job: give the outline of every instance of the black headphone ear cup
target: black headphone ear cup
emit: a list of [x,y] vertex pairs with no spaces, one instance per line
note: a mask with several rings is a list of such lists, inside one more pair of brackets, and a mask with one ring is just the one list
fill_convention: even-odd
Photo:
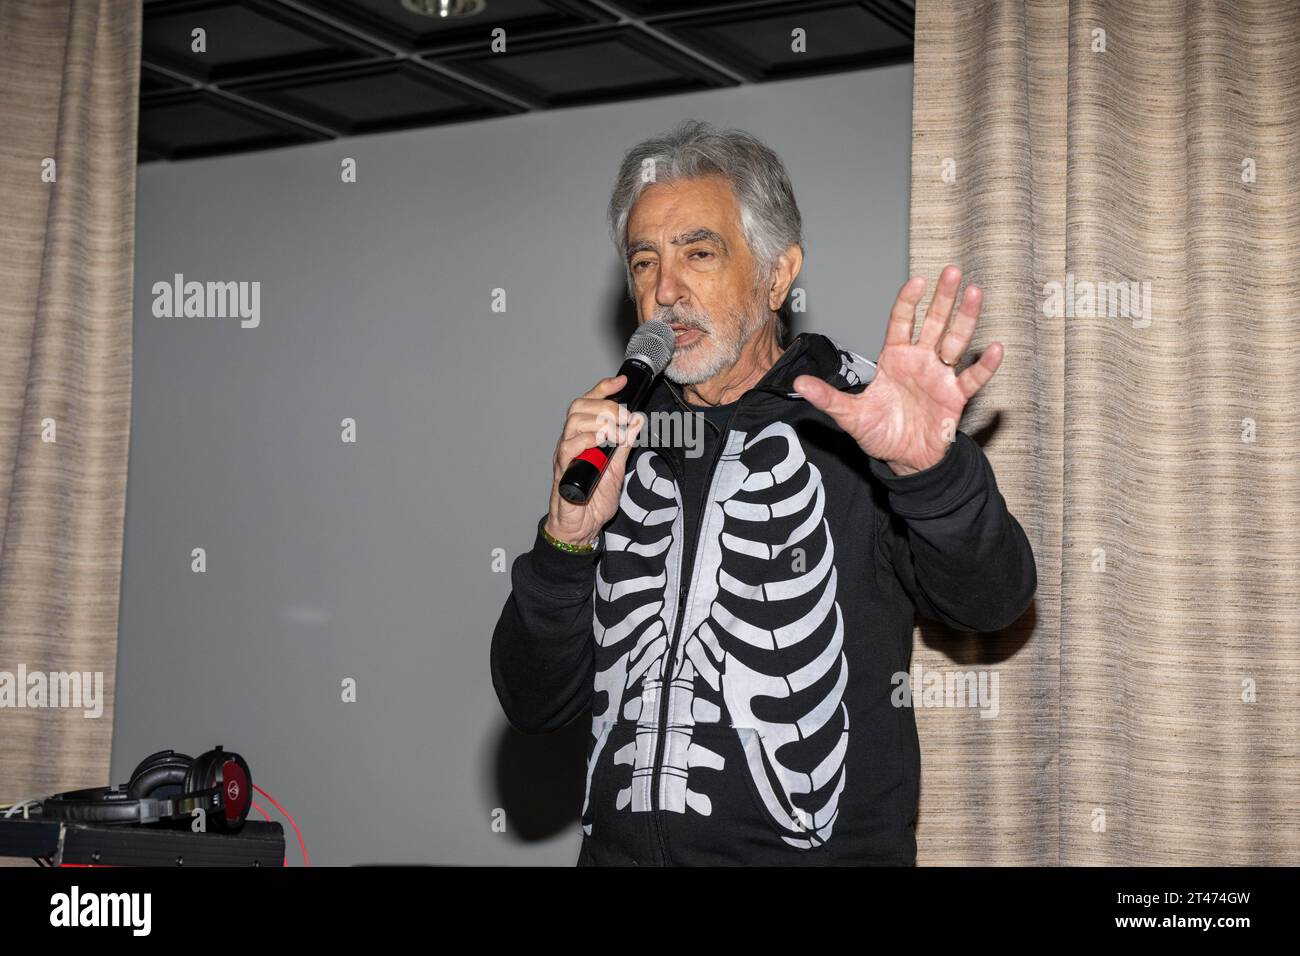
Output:
[[184,780],[184,792],[188,795],[202,790],[211,789],[213,785],[211,772],[214,751],[209,750],[199,755],[192,763]]
[[127,793],[133,799],[140,799],[151,796],[162,787],[173,786],[184,786],[193,765],[193,758],[185,754],[168,750],[155,753],[144,759],[133,772],[127,787]]
[[[251,773],[247,764],[239,754],[225,751],[220,746],[213,750],[205,752],[195,759],[185,782],[185,794],[192,794],[204,791],[214,791],[222,811],[210,825],[216,828],[235,830],[241,827],[251,807]],[[218,779],[232,761],[238,769],[230,768],[233,780]],[[237,779],[242,772],[243,780]]]
[[175,754],[173,750],[163,750],[151,754],[139,761],[128,780],[133,779],[146,771],[150,766]]

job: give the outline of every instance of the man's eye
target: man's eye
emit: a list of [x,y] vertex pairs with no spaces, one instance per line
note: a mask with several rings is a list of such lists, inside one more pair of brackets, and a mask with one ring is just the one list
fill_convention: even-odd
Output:
[[652,262],[649,260],[641,260],[633,264],[632,268],[634,272],[639,270],[642,265],[647,265]]

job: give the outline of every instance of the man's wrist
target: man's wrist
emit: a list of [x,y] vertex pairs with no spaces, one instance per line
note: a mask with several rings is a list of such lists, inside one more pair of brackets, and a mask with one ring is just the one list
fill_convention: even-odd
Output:
[[888,460],[884,460],[885,464],[895,476],[904,477],[915,474],[924,469],[900,464]]
[[943,451],[931,461],[920,463],[896,461],[884,459],[880,459],[893,475],[901,478],[929,471],[936,468],[949,458],[955,443],[955,433],[954,438],[945,444]]
[[593,586],[596,565],[601,555],[601,548],[591,552],[568,552],[556,547],[547,540],[542,528],[547,523],[547,514],[543,513],[534,524],[534,540],[529,550],[516,565],[516,572],[525,586],[537,591],[576,600],[584,599]]
[[595,546],[599,536],[586,539],[582,539],[566,534],[558,532],[550,527],[548,522],[542,525],[541,529],[542,535],[551,545],[559,550],[578,553],[587,553],[595,550]]
[[944,510],[968,493],[971,482],[979,472],[980,449],[973,439],[959,430],[942,460],[931,467],[908,475],[895,475],[883,459],[868,458],[870,472],[888,489],[890,508],[905,516],[928,516]]

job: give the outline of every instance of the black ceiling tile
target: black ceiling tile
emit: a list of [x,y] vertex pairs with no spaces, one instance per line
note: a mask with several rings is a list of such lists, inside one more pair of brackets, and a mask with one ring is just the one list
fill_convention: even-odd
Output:
[[907,36],[910,40],[914,38],[915,24],[915,9],[914,0],[859,0],[863,5],[885,22],[895,27]]
[[744,7],[750,8],[784,3],[790,5],[799,0],[610,0],[611,4],[631,16],[646,19],[658,16],[713,12]]
[[[755,82],[909,61],[912,57],[912,37],[894,24],[892,15],[862,4],[837,0],[813,0],[802,3],[764,9],[705,14],[655,21],[653,27]],[[791,50],[793,29],[806,30],[806,52]]]
[[565,36],[551,36],[508,42],[506,53],[494,53],[482,49],[428,58],[489,86],[546,108],[673,94],[736,85],[734,80],[629,25],[581,31]]
[[174,160],[300,144],[330,138],[316,132],[204,91],[184,91],[157,97],[141,104],[139,123],[139,148],[142,154]]
[[600,8],[578,0],[488,0],[482,12],[462,18],[444,19],[417,14],[406,8],[400,0],[295,0],[301,5],[346,23],[408,51],[432,51],[472,43],[489,43],[493,29],[505,28],[507,38],[614,21],[614,15]]
[[519,112],[520,108],[439,74],[413,62],[393,62],[319,71],[276,79],[229,84],[224,88],[235,94],[346,135],[459,122]]
[[[388,55],[383,49],[289,7],[266,0],[160,0],[145,7],[143,25],[143,60],[204,82],[217,82],[313,67],[353,63]],[[206,53],[192,53],[192,30],[202,27],[206,34]]]

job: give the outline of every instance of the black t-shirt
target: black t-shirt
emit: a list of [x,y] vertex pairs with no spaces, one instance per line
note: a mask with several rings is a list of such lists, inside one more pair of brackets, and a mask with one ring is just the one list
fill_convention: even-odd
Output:
[[[690,404],[690,410],[703,413],[708,421],[715,425],[718,431],[712,434],[715,439],[725,428],[738,402],[734,401],[727,404],[714,406]],[[706,434],[711,430],[706,429]]]
[[[690,411],[702,414],[705,420],[699,430],[702,434],[698,456],[694,448],[686,448],[681,486],[683,501],[683,516],[689,529],[698,519],[699,506],[706,489],[709,470],[720,450],[720,446],[728,424],[739,400],[723,405],[713,406],[689,404]],[[686,569],[691,563],[691,556],[686,557]]]

